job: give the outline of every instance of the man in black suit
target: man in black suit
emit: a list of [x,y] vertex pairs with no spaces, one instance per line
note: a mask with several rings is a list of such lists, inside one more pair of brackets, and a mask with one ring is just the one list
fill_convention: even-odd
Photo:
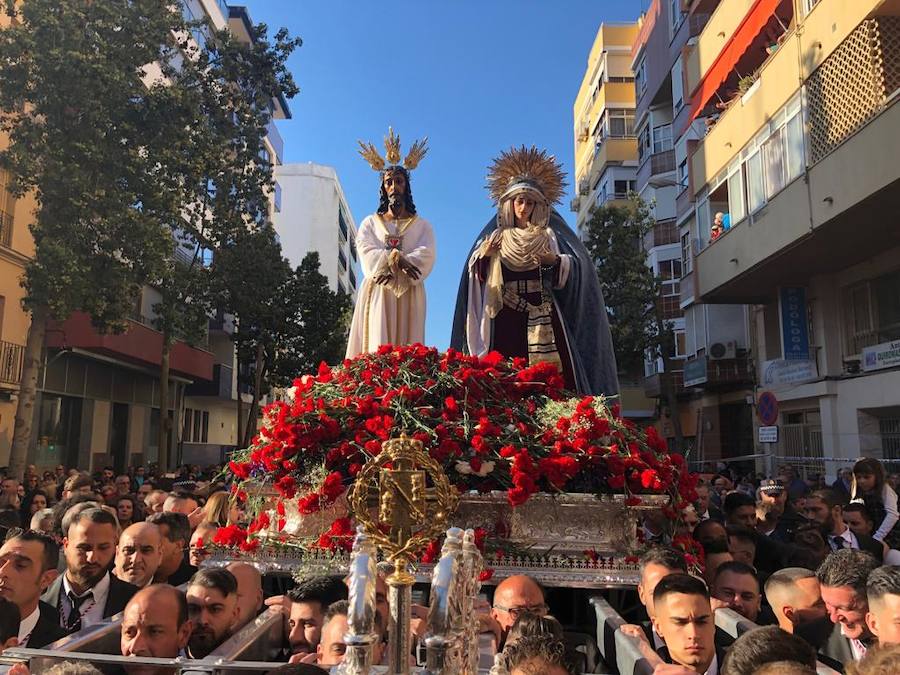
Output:
[[157,525],[162,536],[162,559],[153,578],[152,583],[165,583],[177,587],[188,582],[198,570],[191,565],[188,558],[188,553],[191,536],[191,530],[188,518],[184,514],[172,512],[154,513],[148,518],[147,522]]
[[[661,547],[655,547],[647,550],[642,556],[640,562],[640,578],[638,586],[639,599],[646,611],[649,619],[638,624],[647,641],[664,660],[668,660],[668,650],[664,638],[653,629],[654,608],[653,601],[655,588],[662,579],[673,574],[687,574],[687,567],[683,554],[674,549]],[[733,640],[726,632],[716,628],[714,640],[717,646],[724,648],[731,644]]]
[[711,503],[710,492],[710,488],[708,484],[697,484],[696,489],[698,497],[695,503],[695,507],[701,522],[710,519],[720,522],[724,522],[724,517],[721,511],[715,504]]
[[805,639],[817,649],[820,661],[843,673],[844,664],[861,659],[875,640],[866,623],[868,608],[866,586],[869,575],[879,566],[874,558],[866,552],[853,549],[842,549],[829,555],[816,572],[828,616],[824,619],[797,627],[796,634]]
[[63,540],[66,568],[65,573],[55,580],[44,594],[42,600],[53,606],[58,614],[58,624],[68,633],[76,632],[124,610],[128,601],[138,590],[136,586],[120,580],[110,573],[110,568],[114,558],[118,534],[118,525],[114,516],[101,508],[91,508],[80,512],[72,520]]
[[852,532],[843,519],[843,508],[846,504],[846,499],[833,489],[826,488],[814,491],[807,496],[804,508],[804,514],[810,520],[819,523],[826,537],[826,541],[833,552],[843,549],[862,550],[872,555],[879,564],[883,561],[884,549],[882,544],[870,537],[861,534],[857,535]]
[[0,596],[17,605],[21,618],[18,631],[18,645],[34,648],[41,648],[63,637],[65,633],[60,626],[56,609],[40,600],[40,596],[58,576],[59,545],[51,538],[40,532],[29,530],[18,532],[5,541],[0,549]]
[[654,629],[665,641],[668,658],[660,652],[664,661],[682,666],[702,675],[718,675],[724,659],[724,649],[715,644],[715,622],[708,591],[702,580],[681,573],[669,575],[660,580],[653,593],[654,616],[653,621]]

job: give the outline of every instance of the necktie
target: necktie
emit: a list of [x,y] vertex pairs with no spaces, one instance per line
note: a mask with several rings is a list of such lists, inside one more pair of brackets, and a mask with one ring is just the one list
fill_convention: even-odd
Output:
[[68,597],[71,604],[71,609],[69,613],[68,618],[65,624],[65,628],[69,633],[79,631],[82,627],[82,618],[80,612],[81,606],[89,599],[93,599],[93,593],[89,592],[84,595],[79,597],[70,591]]

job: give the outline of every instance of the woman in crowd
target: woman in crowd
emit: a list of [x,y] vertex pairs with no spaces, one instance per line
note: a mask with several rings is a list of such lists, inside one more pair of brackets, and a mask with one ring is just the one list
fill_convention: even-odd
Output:
[[232,503],[231,496],[228,492],[220,491],[210,495],[203,510],[203,517],[200,523],[210,523],[219,527],[223,527],[230,524],[237,524],[241,519],[241,514],[239,509],[236,505]]
[[124,530],[132,524],[143,520],[143,515],[139,505],[133,495],[122,495],[115,502],[116,513],[121,529]]

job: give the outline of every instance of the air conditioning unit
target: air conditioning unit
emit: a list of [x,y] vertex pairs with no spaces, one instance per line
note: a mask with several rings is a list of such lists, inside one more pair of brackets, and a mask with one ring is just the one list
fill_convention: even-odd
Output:
[[725,342],[717,342],[710,345],[709,350],[709,356],[711,360],[733,359],[736,358],[737,347],[735,341],[729,341]]

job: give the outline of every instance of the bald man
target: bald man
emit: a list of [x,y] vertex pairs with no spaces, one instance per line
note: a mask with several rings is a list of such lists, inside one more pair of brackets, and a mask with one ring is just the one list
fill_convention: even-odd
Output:
[[548,608],[545,602],[543,590],[535,580],[525,575],[515,575],[504,580],[497,587],[494,594],[493,603],[490,615],[500,628],[503,641],[508,632],[520,614],[527,611],[544,617],[547,613]]
[[162,560],[162,538],[159,528],[152,523],[138,522],[126,528],[121,535],[116,550],[114,573],[117,578],[142,588],[150,584]]
[[824,618],[827,612],[820,590],[820,585],[815,572],[805,568],[794,567],[779,570],[770,576],[765,585],[765,596],[773,611],[781,629],[789,633],[794,633],[797,627]]
[[[124,657],[177,658],[186,647],[192,631],[192,624],[188,617],[188,609],[184,593],[167,584],[155,584],[138,591],[128,603],[124,611],[121,628],[120,649]],[[150,666],[126,666],[125,671],[131,675],[163,675],[171,672],[171,668],[157,668]]]
[[249,563],[239,562],[233,562],[226,566],[227,570],[231,572],[237,581],[238,617],[232,629],[232,633],[236,632],[253,620],[259,613],[263,605],[262,576],[258,569]]

